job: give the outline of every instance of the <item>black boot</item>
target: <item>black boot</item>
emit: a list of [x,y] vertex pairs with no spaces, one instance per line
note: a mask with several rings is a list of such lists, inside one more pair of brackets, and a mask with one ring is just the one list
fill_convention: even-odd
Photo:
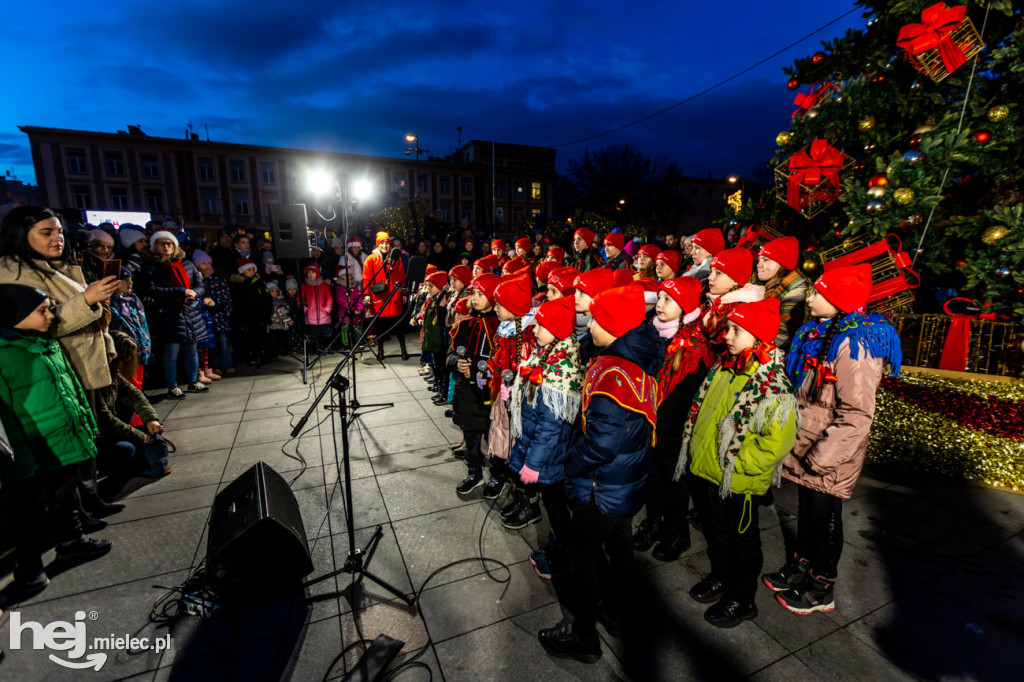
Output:
[[495,456],[490,456],[490,477],[484,489],[483,496],[486,499],[497,499],[505,490],[507,478],[507,464],[505,460]]
[[763,575],[762,580],[767,587],[776,593],[793,587],[802,581],[808,570],[809,565],[809,561],[794,553],[793,558],[777,571]]
[[402,361],[408,361],[409,357],[406,346],[406,340],[404,335],[398,335],[398,341],[400,348]]
[[582,637],[574,631],[574,623],[564,621],[553,627],[542,630],[538,633],[538,639],[546,651],[553,656],[561,658],[571,658],[584,663],[593,663],[600,659],[602,654],[599,637],[596,632]]
[[500,509],[500,517],[504,520],[512,517],[518,514],[519,508],[528,504],[526,493],[520,487],[515,487],[510,496],[510,500],[505,506]]
[[385,356],[384,351],[384,342],[382,339],[378,338],[377,342],[378,356],[379,361],[383,362]]
[[637,531],[633,537],[633,548],[637,551],[645,551],[651,548],[660,538],[662,532],[663,520],[661,517],[650,517],[645,519],[641,522]]
[[691,545],[688,525],[667,524],[663,531],[661,539],[652,552],[652,557],[657,560],[666,562],[677,560]]

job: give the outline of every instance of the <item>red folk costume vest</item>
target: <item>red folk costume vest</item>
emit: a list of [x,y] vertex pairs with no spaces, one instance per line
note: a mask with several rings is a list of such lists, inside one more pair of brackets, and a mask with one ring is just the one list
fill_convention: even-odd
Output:
[[656,379],[648,374],[637,364],[616,356],[597,356],[591,363],[584,382],[582,397],[583,431],[586,432],[586,412],[592,398],[599,395],[608,398],[624,409],[642,415],[652,425],[651,442],[653,446],[656,442],[656,415],[658,402],[658,389]]

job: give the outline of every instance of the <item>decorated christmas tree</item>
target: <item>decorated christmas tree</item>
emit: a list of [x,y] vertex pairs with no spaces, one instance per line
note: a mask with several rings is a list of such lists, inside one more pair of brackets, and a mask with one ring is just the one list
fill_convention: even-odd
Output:
[[1019,323],[1024,313],[1024,96],[1024,23],[1019,4],[1006,0],[968,0],[964,5],[947,5],[929,0],[857,0],[864,9],[865,28],[823,43],[823,49],[785,69],[796,98],[790,127],[777,136],[778,149],[771,163],[777,179],[774,191],[742,206],[734,218],[741,226],[766,226],[770,232],[798,235],[806,250],[802,268],[812,276],[831,260],[881,242],[891,233],[902,241],[902,250],[892,238],[888,243],[892,269],[889,290],[881,286],[876,306],[938,312],[944,299],[953,293],[977,302],[985,314]]

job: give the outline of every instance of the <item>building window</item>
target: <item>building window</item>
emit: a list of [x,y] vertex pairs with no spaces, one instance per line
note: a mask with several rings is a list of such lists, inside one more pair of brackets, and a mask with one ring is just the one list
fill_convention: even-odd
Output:
[[417,190],[419,194],[423,195],[427,195],[429,192],[429,174],[425,173],[417,173]]
[[106,175],[113,177],[123,177],[125,173],[123,156],[121,152],[106,152],[104,157],[105,161]]
[[163,195],[161,190],[153,189],[148,189],[145,192],[147,210],[152,213],[160,213],[164,212]]
[[505,210],[504,206],[497,206],[495,209],[495,220],[498,225],[505,225]]
[[400,193],[405,193],[407,190],[407,174],[404,172],[394,172],[392,176],[392,180],[393,192]]
[[462,196],[472,196],[472,179],[468,177],[461,177],[460,180],[460,192]]
[[71,149],[67,150],[68,169],[69,174],[88,174],[88,167],[86,153],[84,149]]
[[73,186],[72,191],[75,207],[82,210],[93,209],[92,201],[91,188],[88,186]]
[[248,195],[242,194],[238,194],[233,197],[235,215],[249,215],[249,202]]
[[271,162],[264,162],[260,164],[261,172],[261,179],[263,184],[271,185],[276,184],[276,165]]
[[118,210],[122,211],[128,209],[129,202],[128,197],[128,192],[127,188],[115,187],[110,188],[111,206],[112,210]]
[[439,209],[442,215],[442,219],[446,222],[450,220],[451,212],[451,202],[441,202],[439,205]]
[[140,158],[141,162],[141,174],[143,178],[155,179],[160,177],[160,170],[157,154],[141,154]]
[[538,200],[542,199],[542,186],[540,182],[531,182],[531,199]]
[[514,181],[513,190],[514,195],[514,199],[519,200],[524,199],[525,193],[524,183],[521,181]]
[[245,161],[239,160],[231,160],[230,165],[231,181],[234,183],[242,183],[246,182]]
[[494,198],[504,198],[505,194],[505,185],[503,180],[496,180],[494,186]]
[[449,176],[443,175],[439,177],[439,193],[442,195],[451,195],[451,177]]
[[219,204],[216,192],[204,192],[201,199],[202,203],[202,210],[204,214],[219,214]]
[[214,164],[213,159],[209,157],[200,157],[198,160],[198,171],[199,179],[205,181],[215,181]]

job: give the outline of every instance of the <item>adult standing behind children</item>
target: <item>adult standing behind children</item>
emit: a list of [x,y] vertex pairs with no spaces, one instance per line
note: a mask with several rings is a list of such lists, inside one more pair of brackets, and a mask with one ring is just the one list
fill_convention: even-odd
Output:
[[[363,266],[363,281],[368,290],[363,303],[370,307],[369,314],[380,314],[373,332],[376,336],[379,358],[383,360],[384,354],[383,346],[388,333],[396,324],[403,311],[406,297],[399,289],[405,286],[406,272],[400,257],[391,262],[389,257],[392,247],[392,240],[388,233],[381,231],[376,234],[375,247],[373,251],[366,259]],[[404,335],[399,324],[397,336],[403,361],[408,359]],[[387,299],[393,290],[394,295]]]

